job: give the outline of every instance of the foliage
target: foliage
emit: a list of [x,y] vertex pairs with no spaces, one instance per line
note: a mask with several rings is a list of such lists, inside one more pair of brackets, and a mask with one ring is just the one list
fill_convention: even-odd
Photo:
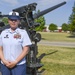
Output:
[[[40,23],[40,26],[36,27],[36,31],[42,31],[45,27],[45,20],[44,16],[42,16],[40,17],[36,19],[35,18],[35,22]],[[40,12],[40,10],[37,11]]]
[[57,25],[52,23],[49,25],[49,30],[52,31],[57,30]]
[[65,23],[62,24],[62,29],[63,31],[67,31],[68,29],[68,25]]
[[71,30],[72,25],[71,27],[72,24],[67,24],[68,26],[68,31],[72,32],[71,31],[72,29]]
[[8,18],[4,17],[2,20],[2,22],[4,22],[7,26],[8,22]]
[[70,27],[69,25],[71,31],[74,32],[75,32],[75,2],[72,10],[72,13],[69,18],[69,23]]

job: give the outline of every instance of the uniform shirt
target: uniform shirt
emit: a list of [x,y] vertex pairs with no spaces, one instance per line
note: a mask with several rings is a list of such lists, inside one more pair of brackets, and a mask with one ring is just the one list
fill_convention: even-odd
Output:
[[[7,29],[3,31],[2,32],[0,36],[0,46],[4,47],[3,48],[3,50],[4,58],[9,61],[15,61],[15,60],[21,53],[24,46],[31,45],[31,42],[29,37],[26,31],[18,28],[13,32],[12,32],[10,28],[8,29]],[[24,57],[18,64],[18,65],[23,64],[27,61],[26,60]],[[13,37],[17,34],[19,34],[20,37],[17,38]]]

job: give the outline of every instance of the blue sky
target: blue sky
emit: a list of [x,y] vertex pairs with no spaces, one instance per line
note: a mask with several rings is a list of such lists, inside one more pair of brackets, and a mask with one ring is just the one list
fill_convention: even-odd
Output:
[[74,6],[74,2],[75,0],[0,0],[0,10],[2,13],[3,14],[7,14],[14,9],[20,7],[21,6],[28,5],[28,4],[36,2],[37,4],[36,10],[40,9],[38,10],[42,11],[48,8],[58,4],[65,1],[68,2],[66,4],[48,13],[44,15],[46,22],[47,25],[51,23],[53,23],[59,26],[61,26],[63,22],[64,23],[68,23],[69,16],[71,15],[72,11],[72,7]]

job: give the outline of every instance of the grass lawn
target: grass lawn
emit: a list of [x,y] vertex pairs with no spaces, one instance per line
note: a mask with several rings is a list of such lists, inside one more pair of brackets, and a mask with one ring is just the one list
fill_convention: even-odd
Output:
[[[42,58],[41,63],[45,65],[40,69],[45,69],[45,72],[44,70],[43,75],[75,75],[75,48],[65,47],[60,47],[52,46],[38,45],[38,56],[37,57],[44,53],[45,53],[45,56]],[[44,32],[40,32],[42,36],[42,40],[52,41],[50,42],[55,41],[57,41],[60,42],[58,41],[63,42],[75,42],[75,36],[72,35],[68,33],[58,33]]]
[[66,42],[75,42],[75,36],[69,33],[57,33],[59,32],[56,33],[52,32],[54,33],[50,32],[40,32],[41,36],[42,36],[42,40],[47,40],[52,42],[53,41],[59,41],[63,42],[61,41]]
[[44,70],[43,75],[75,75],[75,48],[61,47],[47,46],[43,45],[45,46],[42,45],[39,45],[38,48],[38,53],[39,51],[38,55],[39,53],[38,57],[39,56],[44,53],[47,54],[42,58],[41,63],[45,65],[40,69],[45,69],[45,72]]

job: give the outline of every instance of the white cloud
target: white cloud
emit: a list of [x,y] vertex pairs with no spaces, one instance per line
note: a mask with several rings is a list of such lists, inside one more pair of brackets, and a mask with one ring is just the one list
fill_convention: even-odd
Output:
[[11,0],[13,1],[9,0],[1,0],[3,1],[11,4],[14,5],[18,4],[18,0]]

